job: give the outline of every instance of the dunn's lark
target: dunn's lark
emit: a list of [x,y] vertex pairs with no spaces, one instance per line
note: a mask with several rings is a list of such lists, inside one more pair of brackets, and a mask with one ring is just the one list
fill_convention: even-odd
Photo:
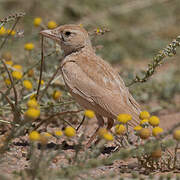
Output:
[[107,129],[110,130],[114,123],[114,119],[121,113],[127,113],[132,115],[133,119],[130,123],[133,127],[138,121],[138,115],[140,111],[140,108],[138,104],[129,92],[123,81],[117,72],[106,62],[103,59],[96,55],[92,47],[90,39],[86,30],[80,26],[76,25],[64,25],[52,30],[44,30],[40,32],[44,36],[54,40],[59,44],[64,52],[65,57],[61,63],[61,69],[63,78],[68,90],[75,99],[83,108],[92,110],[95,112],[98,122],[98,128],[89,141],[87,145],[90,145],[97,133],[100,127],[104,126],[104,117],[108,118],[107,119]]

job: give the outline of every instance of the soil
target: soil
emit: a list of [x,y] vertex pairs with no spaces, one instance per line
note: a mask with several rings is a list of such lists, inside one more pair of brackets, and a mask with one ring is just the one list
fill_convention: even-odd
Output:
[[[28,140],[27,135],[26,136],[19,138],[15,139],[11,145],[9,151],[5,153],[3,160],[0,164],[0,175],[4,175],[10,178],[11,180],[13,172],[18,172],[23,169],[28,167],[29,163],[29,161],[27,158],[27,149],[29,148],[29,144]],[[137,162],[132,158],[133,159],[129,159],[126,161],[118,160],[116,161],[112,164],[99,167],[92,170],[91,171],[90,175],[92,178],[95,177],[105,175],[105,176],[111,173],[116,176],[111,178],[113,179],[119,179],[120,175],[122,177],[132,178],[132,171],[136,174],[141,174],[142,178],[148,176],[150,172],[146,172],[145,169],[138,170]],[[180,118],[180,113],[178,112],[177,112],[170,114],[167,109],[164,115],[159,116],[161,120],[160,126],[166,131],[167,130],[174,126],[175,124],[179,122]],[[63,143],[65,143],[64,150],[64,152],[68,154],[69,155],[73,153],[74,151],[73,146],[62,140],[58,141],[54,138],[52,138],[49,143],[47,148],[48,148],[53,151],[57,151],[59,145]],[[52,161],[51,168],[55,169],[59,167],[59,165],[63,163],[63,162],[66,163],[66,158],[62,156],[58,156]],[[89,134],[93,133],[96,127],[96,119],[92,119],[88,124],[87,128],[86,137],[88,140]],[[111,150],[113,150],[115,144],[111,143],[107,145],[107,151],[102,152],[102,153],[99,158],[107,157],[108,156],[112,153]],[[155,171],[150,173],[158,176],[162,174],[163,173],[158,172]],[[83,129],[83,127],[81,127],[77,135],[77,137],[82,133]],[[48,129],[50,132],[54,130],[54,127],[49,126]],[[176,172],[172,172],[174,176],[178,173],[180,173],[180,171],[174,171]],[[170,173],[168,172],[164,172],[162,175]]]

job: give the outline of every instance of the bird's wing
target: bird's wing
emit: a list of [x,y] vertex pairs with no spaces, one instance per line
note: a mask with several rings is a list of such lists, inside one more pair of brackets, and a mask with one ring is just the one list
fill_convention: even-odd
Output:
[[102,63],[94,63],[88,64],[87,68],[81,66],[75,61],[69,61],[63,65],[62,70],[64,80],[68,87],[70,88],[71,92],[79,96],[94,105],[98,108],[99,107],[115,117],[120,113],[129,113],[133,115],[133,116],[137,115],[138,107],[134,103],[135,101],[129,93],[128,89],[125,86],[123,82],[120,78],[118,74],[116,75],[113,70],[109,66],[108,68],[103,66]]

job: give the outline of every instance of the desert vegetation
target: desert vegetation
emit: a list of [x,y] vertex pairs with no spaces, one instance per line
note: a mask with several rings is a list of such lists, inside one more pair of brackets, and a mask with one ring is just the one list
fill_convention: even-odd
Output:
[[[179,151],[180,133],[180,72],[179,68],[180,48],[180,22],[180,4],[178,0],[155,0],[140,1],[104,0],[94,1],[83,0],[71,1],[43,1],[33,0],[26,2],[22,0],[1,0],[0,5],[0,137],[0,179],[4,180],[17,179],[45,179],[128,179],[169,179],[174,178],[179,179],[180,167],[180,155]],[[44,29],[53,29],[60,25],[72,23],[79,25],[87,29],[91,38],[95,51],[112,65],[123,78],[130,91],[141,106],[142,110],[139,115],[139,124],[134,127],[128,126],[133,117],[128,114],[119,114],[116,119],[116,124],[109,133],[104,127],[99,130],[97,140],[89,149],[84,146],[97,126],[94,112],[89,109],[84,110],[75,101],[67,91],[60,72],[60,63],[63,57],[63,53],[59,45],[49,39],[44,38],[38,33]]]

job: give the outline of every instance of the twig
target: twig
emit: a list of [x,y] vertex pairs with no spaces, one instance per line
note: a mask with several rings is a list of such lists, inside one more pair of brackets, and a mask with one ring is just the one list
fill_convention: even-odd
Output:
[[39,82],[37,92],[36,96],[37,94],[36,98],[38,99],[40,89],[41,85],[42,75],[43,71],[44,59],[44,53],[43,42],[44,38],[42,35],[41,39],[42,37],[41,42],[41,62],[40,71]]
[[160,51],[159,52],[153,59],[152,63],[148,65],[148,68],[146,72],[145,73],[144,77],[142,77],[142,78],[137,75],[136,76],[132,81],[131,83],[126,86],[130,86],[134,84],[139,82],[142,83],[146,82],[154,73],[157,68],[158,67],[162,64],[165,57],[171,57],[175,55],[176,53],[176,48],[180,46],[180,36],[177,37],[177,38],[170,43],[167,47]]
[[8,16],[2,19],[0,19],[0,23],[3,23],[4,24],[10,21],[12,21],[18,18],[20,18],[24,16],[25,16],[25,12],[18,12],[20,13],[16,13]]
[[39,97],[40,100],[42,98],[44,94],[47,90],[53,80],[59,71],[61,67],[61,65],[59,65],[55,72],[52,76],[48,82],[46,86]]
[[[51,115],[47,118],[41,121],[35,128],[36,129],[37,129],[44,123],[51,120],[52,118],[56,116],[63,115],[71,113],[72,114],[73,113],[77,113],[82,111],[83,110],[79,110],[75,111],[67,111],[61,112]],[[71,126],[73,125],[64,119],[62,119],[64,122]]]
[[80,127],[81,127],[84,122],[85,118],[85,115],[84,115],[82,120],[76,129],[76,131],[78,131]]
[[[0,123],[13,124],[15,123],[5,120],[1,119],[0,119]],[[15,126],[19,127],[20,125],[19,124],[15,124]]]
[[9,78],[13,89],[15,101],[15,107],[18,103],[18,97],[16,89],[14,83],[14,81],[11,74],[8,69],[6,64],[2,58],[1,61],[2,62],[4,67],[8,74],[8,76]]
[[11,107],[13,115],[14,115],[14,122],[18,122],[20,120],[21,116],[21,115],[18,108],[16,108],[18,107],[14,105],[8,96],[1,91],[0,92],[3,96],[4,96]]
[[18,17],[15,22],[13,26],[10,31],[10,33],[8,33],[1,45],[0,48],[0,50],[3,48],[11,33],[15,28],[15,27],[20,19],[20,17]]
[[5,98],[11,107],[11,108],[13,112],[15,108],[14,105],[8,96],[1,91],[0,92]]
[[174,155],[173,168],[174,170],[176,168],[177,154],[178,147],[179,143],[177,141],[176,146],[174,150]]

